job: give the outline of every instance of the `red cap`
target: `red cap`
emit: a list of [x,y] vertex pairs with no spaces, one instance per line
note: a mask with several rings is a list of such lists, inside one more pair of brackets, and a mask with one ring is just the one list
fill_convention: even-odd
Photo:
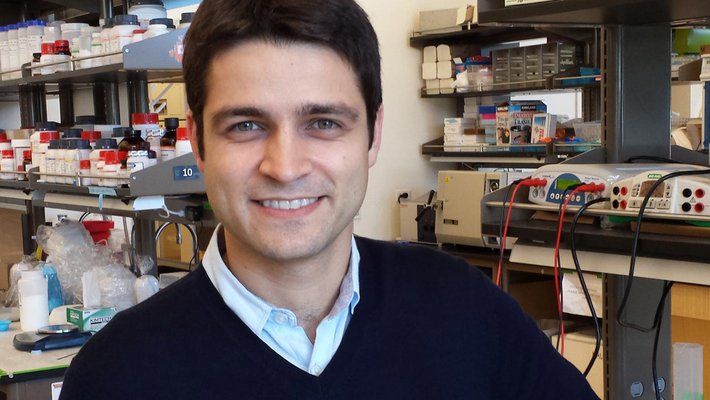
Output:
[[101,132],[97,131],[82,131],[81,138],[83,140],[96,140],[101,139]]
[[136,29],[135,31],[134,29],[132,33],[135,35],[136,34],[142,34],[146,32],[146,30],[140,29]]
[[158,124],[159,118],[158,113],[133,113],[132,116],[132,125],[156,124]]
[[67,40],[55,40],[54,44],[54,48],[55,54],[59,51],[68,51],[69,49],[69,41]]
[[[118,152],[110,151],[103,151],[99,153],[101,154],[101,156],[105,157],[105,163],[108,164],[118,164],[119,159],[118,156]],[[106,153],[104,154],[101,153]]]
[[[104,162],[106,158],[106,154],[110,151],[106,150],[100,150],[99,153],[99,160],[104,160]],[[113,152],[112,150],[111,152]]]
[[80,169],[90,169],[90,160],[88,159],[84,159],[86,160],[80,160]]
[[4,132],[0,132],[0,140],[7,140],[7,134]]
[[128,156],[128,152],[126,151],[118,151],[117,154],[118,160],[121,161],[127,160]]
[[57,131],[40,131],[40,142],[43,143],[47,143],[51,140],[59,140],[59,132]]
[[188,131],[186,127],[178,127],[176,133],[176,139],[179,140],[189,140],[189,138]]
[[30,159],[32,156],[32,151],[30,150],[23,150],[23,159]]
[[6,157],[10,158],[10,157],[14,158],[14,151],[12,150],[2,150],[1,153],[2,157]]
[[41,54],[46,55],[50,55],[54,54],[54,43],[52,42],[43,42],[41,45]]

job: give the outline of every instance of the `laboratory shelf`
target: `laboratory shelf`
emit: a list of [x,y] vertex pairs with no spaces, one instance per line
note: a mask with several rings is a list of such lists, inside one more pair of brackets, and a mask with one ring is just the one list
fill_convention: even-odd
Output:
[[530,38],[542,37],[546,35],[539,32],[532,28],[524,27],[508,27],[471,25],[462,27],[460,31],[441,33],[425,34],[418,34],[415,32],[410,38],[410,46],[420,48],[427,46],[445,43],[452,45],[461,44],[469,44],[473,42],[479,44],[504,42],[508,40],[520,40]]
[[552,143],[509,145],[501,145],[481,144],[466,146],[444,146],[443,136],[422,145],[422,155],[428,156],[432,162],[457,162],[492,165],[492,164],[501,165],[513,164],[519,167],[527,165],[532,166],[539,166],[544,164],[560,162],[570,157],[595,149],[600,148],[601,144],[597,143],[576,143],[572,144]]
[[[505,0],[478,0],[478,23],[496,25],[500,24],[520,26],[557,24],[568,26],[592,26],[618,24],[629,25],[634,25],[660,23],[672,23],[676,25],[710,25],[710,11],[705,0],[549,0],[532,3],[505,7]],[[524,4],[525,0],[519,1]]]
[[[186,29],[178,29],[169,33],[124,46],[120,62],[88,68],[76,69],[72,71],[58,72],[53,74],[32,76],[30,70],[23,70],[23,78],[4,80],[0,80],[0,93],[12,93],[20,90],[20,86],[44,84],[47,90],[63,85],[85,85],[110,82],[121,83],[141,80],[151,82],[182,82],[182,44]],[[82,61],[72,59],[75,65]]]
[[[558,92],[566,92],[589,88],[600,88],[600,75],[593,75],[591,76],[580,76],[560,78],[558,77],[550,77],[553,79],[526,82],[494,84],[496,86],[483,90],[459,91],[449,94],[430,95],[426,93],[426,88],[421,88],[421,98],[453,98],[482,97],[502,95],[513,95],[516,93],[541,92],[553,93]],[[593,79],[594,82],[579,84],[565,84],[563,80],[570,80],[573,79]]]

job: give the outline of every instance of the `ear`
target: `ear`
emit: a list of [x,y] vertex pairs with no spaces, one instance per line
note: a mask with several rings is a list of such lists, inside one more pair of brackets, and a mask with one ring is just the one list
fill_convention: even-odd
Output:
[[[187,127],[188,133],[190,140],[193,154],[197,162],[198,167],[201,172],[204,172],[204,162],[200,154],[197,133],[198,128],[191,110],[188,110],[186,114]],[[204,134],[204,128],[203,130],[203,136]]]
[[374,126],[373,139],[372,144],[368,152],[368,162],[370,168],[375,165],[381,144],[382,136],[382,130],[384,114],[384,107],[385,106],[381,105],[377,112],[376,120]]

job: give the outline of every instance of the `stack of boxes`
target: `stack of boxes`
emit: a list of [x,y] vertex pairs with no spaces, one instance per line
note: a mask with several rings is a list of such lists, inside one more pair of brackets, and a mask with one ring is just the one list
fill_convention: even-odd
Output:
[[428,46],[424,48],[423,53],[422,76],[426,84],[426,95],[449,94],[454,92],[453,84],[454,82],[454,69],[450,47],[444,44],[436,46]]
[[483,130],[484,128],[485,136],[485,144],[496,145],[496,109],[495,105],[479,105],[479,111],[480,125]]
[[478,128],[478,118],[444,118],[444,151],[460,151],[471,150],[470,147],[475,146],[479,146],[485,142],[485,135],[480,132]]

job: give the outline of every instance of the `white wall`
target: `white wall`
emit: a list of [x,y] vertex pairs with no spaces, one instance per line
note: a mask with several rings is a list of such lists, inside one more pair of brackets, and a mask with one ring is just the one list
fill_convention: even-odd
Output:
[[442,118],[455,115],[455,101],[451,99],[420,99],[419,92],[423,84],[421,77],[421,50],[409,46],[409,37],[418,24],[418,11],[423,10],[458,7],[466,2],[458,0],[358,0],[369,15],[379,38],[382,63],[385,121],[382,147],[377,164],[371,170],[369,188],[358,219],[354,222],[356,234],[390,241],[399,235],[399,213],[395,193],[397,189],[412,189],[414,197],[436,188],[436,171],[446,165],[429,163],[421,154],[420,145],[442,135]]

